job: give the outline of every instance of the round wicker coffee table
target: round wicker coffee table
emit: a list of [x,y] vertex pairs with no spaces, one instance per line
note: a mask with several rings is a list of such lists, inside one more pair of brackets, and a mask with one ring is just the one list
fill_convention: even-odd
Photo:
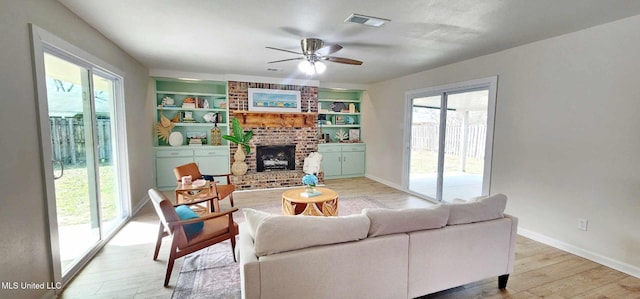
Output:
[[316,190],[322,194],[311,197],[305,197],[300,194],[306,191],[304,188],[299,188],[286,191],[282,195],[282,210],[284,215],[296,215],[300,214],[310,216],[338,216],[338,194],[333,190],[326,188],[316,188]]

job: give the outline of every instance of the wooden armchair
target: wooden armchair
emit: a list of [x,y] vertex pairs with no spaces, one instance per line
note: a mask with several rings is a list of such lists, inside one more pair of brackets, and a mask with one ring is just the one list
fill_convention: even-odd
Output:
[[[182,177],[192,175],[192,180],[203,179],[207,180],[211,182],[211,188],[213,194],[217,194],[218,200],[222,200],[228,197],[232,208],[234,205],[233,197],[233,193],[235,190],[235,186],[231,184],[230,174],[211,174],[207,175],[201,173],[197,164],[195,163],[189,163],[174,168],[174,173],[178,182],[180,182]],[[220,185],[216,183],[215,179],[223,177],[226,179],[226,185]],[[219,207],[215,201],[214,211],[219,211]]]
[[[165,288],[167,286],[171,275],[175,259],[205,248],[228,239],[231,241],[231,248],[233,255],[234,261],[236,261],[235,252],[235,237],[238,233],[238,229],[237,225],[233,220],[233,212],[237,211],[237,208],[233,208],[224,212],[214,212],[197,218],[186,220],[180,220],[174,208],[181,205],[175,205],[160,192],[155,189],[150,189],[148,192],[160,220],[159,230],[153,260],[157,260],[163,237],[171,236],[171,247],[164,284]],[[186,235],[183,225],[197,223],[204,222],[204,226],[200,232],[191,236]],[[188,205],[197,203],[195,202]]]

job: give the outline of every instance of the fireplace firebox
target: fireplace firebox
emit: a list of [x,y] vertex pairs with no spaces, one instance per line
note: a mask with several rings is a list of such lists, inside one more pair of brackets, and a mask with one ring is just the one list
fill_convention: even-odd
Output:
[[256,146],[256,171],[259,172],[279,171],[288,170],[295,170],[295,157],[296,145],[262,145]]

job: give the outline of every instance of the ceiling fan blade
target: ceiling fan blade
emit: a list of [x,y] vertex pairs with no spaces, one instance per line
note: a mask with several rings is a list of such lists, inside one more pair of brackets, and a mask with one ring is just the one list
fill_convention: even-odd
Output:
[[282,51],[295,54],[300,55],[302,55],[302,53],[288,50],[284,49],[275,48],[273,47],[269,47],[267,46],[266,48],[274,50]]
[[301,57],[297,57],[299,58],[294,58],[279,60],[267,62],[268,63],[276,63],[295,60],[301,60],[305,58]]
[[343,48],[341,45],[333,44],[335,45],[330,45],[323,47],[315,52],[317,55],[324,56],[332,54],[342,49]]
[[327,56],[322,58],[325,60],[327,60],[333,62],[345,64],[356,65],[362,65],[363,63],[362,61],[346,58],[331,56]]

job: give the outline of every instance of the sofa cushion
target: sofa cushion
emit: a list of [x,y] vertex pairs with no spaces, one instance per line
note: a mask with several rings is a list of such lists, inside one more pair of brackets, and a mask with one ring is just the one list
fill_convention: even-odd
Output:
[[247,225],[246,224],[247,231],[251,237],[251,238],[255,240],[255,233],[259,224],[265,219],[272,217],[277,215],[249,208],[243,208],[243,211]]
[[330,217],[308,216],[285,216],[275,215],[264,219],[259,223],[255,232],[254,244],[257,257],[315,246],[354,241],[366,238],[370,223],[369,218],[363,214],[346,216]]
[[370,219],[371,223],[368,234],[369,237],[381,236],[390,234],[440,228],[445,226],[449,217],[449,206],[440,204],[431,207],[423,208],[395,209],[376,208],[370,209],[364,209],[363,213]]
[[504,217],[504,212],[506,205],[507,197],[503,194],[496,194],[490,196],[478,197],[464,203],[457,203],[449,204],[450,210],[449,219],[447,223],[449,225],[463,224],[484,221],[496,219]]

